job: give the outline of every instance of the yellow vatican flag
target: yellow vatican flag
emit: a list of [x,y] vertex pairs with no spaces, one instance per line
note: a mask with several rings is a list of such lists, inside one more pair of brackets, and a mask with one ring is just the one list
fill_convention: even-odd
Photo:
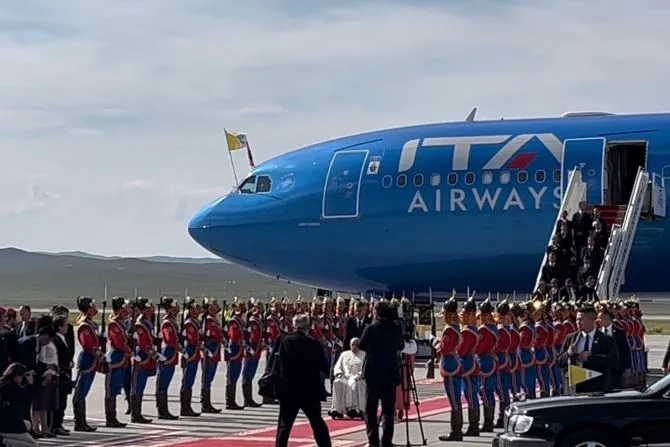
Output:
[[243,133],[238,133],[230,132],[224,129],[224,131],[229,152],[230,151],[234,151],[246,148],[248,147],[247,139],[247,135]]
[[569,365],[568,372],[568,377],[569,385],[573,386],[600,376],[602,376],[602,373],[595,371],[587,369],[574,365]]

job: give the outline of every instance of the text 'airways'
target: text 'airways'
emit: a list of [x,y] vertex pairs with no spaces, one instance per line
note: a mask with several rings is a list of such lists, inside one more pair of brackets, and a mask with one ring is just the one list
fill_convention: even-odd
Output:
[[481,211],[490,210],[494,211],[523,210],[532,209],[537,210],[542,209],[546,200],[553,200],[553,209],[559,209],[561,190],[560,186],[554,187],[552,196],[548,195],[549,188],[545,186],[540,188],[533,187],[521,188],[517,187],[509,188],[499,187],[495,188],[475,189],[451,188],[444,191],[440,187],[430,191],[416,191],[408,208],[408,213],[420,213],[450,211],[466,211],[477,210]]

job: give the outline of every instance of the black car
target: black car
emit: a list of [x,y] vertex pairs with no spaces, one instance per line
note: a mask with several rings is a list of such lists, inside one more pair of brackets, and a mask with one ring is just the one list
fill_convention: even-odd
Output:
[[493,439],[493,447],[623,447],[662,444],[670,443],[670,376],[667,376],[643,390],[632,390],[603,394],[596,394],[538,399],[514,403],[505,413],[505,432]]

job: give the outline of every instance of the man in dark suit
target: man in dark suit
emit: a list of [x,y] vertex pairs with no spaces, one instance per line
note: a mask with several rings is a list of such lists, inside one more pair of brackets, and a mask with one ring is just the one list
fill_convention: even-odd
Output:
[[35,334],[36,326],[35,320],[32,318],[32,314],[31,307],[27,305],[20,307],[19,312],[21,322],[17,323],[15,330],[16,330],[17,336],[20,339],[24,337],[33,335]]
[[579,203],[579,209],[572,217],[572,222],[574,237],[574,242],[577,255],[581,254],[581,249],[586,243],[587,237],[592,227],[592,217],[588,211],[586,202],[583,201]]
[[617,362],[613,367],[611,373],[611,378],[612,388],[616,390],[623,388],[623,376],[629,374],[631,367],[631,358],[630,349],[625,332],[615,323],[614,318],[610,310],[605,308],[599,313],[599,317],[601,324],[601,332],[609,336],[614,340],[617,351]]
[[0,374],[2,374],[11,363],[18,361],[18,339],[15,332],[9,327],[7,320],[7,309],[0,307]]
[[366,303],[361,300],[355,303],[355,314],[349,317],[346,322],[346,327],[344,343],[345,350],[349,350],[351,339],[361,337],[364,329],[371,322],[367,319],[366,312]]
[[593,236],[589,236],[587,240],[587,246],[582,249],[580,259],[584,260],[589,258],[590,264],[595,272],[598,272],[601,265],[604,257],[604,253],[603,249],[595,244],[595,240]]
[[595,286],[596,280],[594,276],[589,276],[585,284],[580,287],[579,292],[579,302],[595,302],[599,299],[596,289],[595,291]]
[[[378,303],[376,314],[378,320],[365,328],[361,337],[359,348],[367,354],[363,368],[362,375],[366,383],[366,426],[368,441],[371,446],[392,446],[394,427],[394,415],[396,392],[396,387],[400,382],[400,371],[399,354],[404,348],[404,342],[401,329],[393,320],[393,310],[388,301],[384,300]],[[383,435],[380,443],[377,419],[377,409],[381,399],[383,419]]]
[[280,377],[278,389],[279,393],[279,415],[276,439],[276,447],[288,447],[291,429],[299,411],[302,410],[309,421],[315,441],[319,447],[332,447],[328,427],[322,417],[321,412],[321,402],[326,401],[326,392],[323,385],[322,374],[328,374],[329,366],[324,354],[323,348],[320,342],[308,335],[311,326],[310,317],[306,315],[299,315],[294,318],[294,324],[296,332],[285,335],[280,341],[278,355]]
[[549,254],[548,262],[543,266],[542,273],[542,279],[545,283],[549,284],[554,278],[558,279],[559,283],[560,284],[564,278],[563,269],[558,265],[557,260],[556,253],[553,252]]
[[59,369],[58,396],[58,402],[59,406],[53,413],[51,426],[52,430],[58,435],[67,436],[70,432],[63,427],[64,417],[67,405],[67,397],[72,391],[72,378],[73,356],[71,346],[67,340],[67,332],[70,327],[69,320],[61,311],[54,319],[54,329],[56,333],[53,341],[57,350]]
[[[49,316],[42,316],[37,323],[35,335],[25,336],[19,340],[19,359],[22,364],[26,366],[26,370],[33,373],[37,378],[41,378],[42,374],[44,373],[44,369],[38,361],[38,355],[41,347],[52,341],[54,336],[53,323],[53,319]],[[32,420],[31,415],[31,410],[34,390],[26,386],[24,396],[24,419],[29,421]]]
[[559,293],[560,301],[564,302],[577,301],[578,299],[578,291],[575,287],[572,278],[567,278],[564,286],[560,289]]
[[618,364],[616,346],[612,338],[597,330],[595,326],[596,312],[592,306],[581,307],[576,318],[578,331],[566,338],[559,360],[561,367],[566,369],[571,365],[581,366],[586,369],[601,373],[601,375],[576,385],[576,393],[607,392],[611,390],[611,369]]

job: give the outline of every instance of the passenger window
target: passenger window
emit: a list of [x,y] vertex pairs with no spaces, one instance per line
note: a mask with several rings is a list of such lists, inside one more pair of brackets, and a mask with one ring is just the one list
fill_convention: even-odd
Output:
[[382,179],[382,187],[385,188],[389,188],[392,186],[393,182],[393,177],[390,175],[385,175]]
[[482,183],[486,185],[491,184],[493,180],[493,176],[492,172],[488,171],[487,171],[483,173],[482,179]]
[[471,172],[470,172],[466,174],[465,178],[465,182],[467,185],[471,185],[474,183],[475,179],[475,174]]
[[450,173],[448,177],[448,184],[453,186],[454,184],[455,186],[458,181],[458,175],[455,173]]
[[538,183],[543,183],[545,180],[546,174],[544,170],[539,170],[535,172],[535,181]]
[[416,174],[413,180],[415,188],[416,187],[420,187],[423,185],[424,179],[423,175],[419,174]]
[[244,180],[243,182],[239,187],[238,189],[240,193],[247,194],[252,194],[256,192],[256,176],[251,176]]
[[527,171],[523,170],[521,171],[519,171],[517,175],[518,183],[522,184],[526,182],[527,180],[528,175]]
[[269,176],[259,176],[257,181],[256,192],[259,193],[268,193],[271,191],[272,187],[272,182]]
[[407,178],[406,175],[402,174],[397,177],[397,186],[403,188],[401,187],[405,187],[407,182]]
[[561,170],[555,170],[553,173],[553,178],[554,182],[560,182],[561,180]]
[[432,173],[430,180],[431,186],[436,187],[438,187],[441,183],[441,175],[437,173],[433,174]]
[[500,183],[503,184],[508,184],[510,181],[510,173],[507,171],[502,171],[500,175]]

